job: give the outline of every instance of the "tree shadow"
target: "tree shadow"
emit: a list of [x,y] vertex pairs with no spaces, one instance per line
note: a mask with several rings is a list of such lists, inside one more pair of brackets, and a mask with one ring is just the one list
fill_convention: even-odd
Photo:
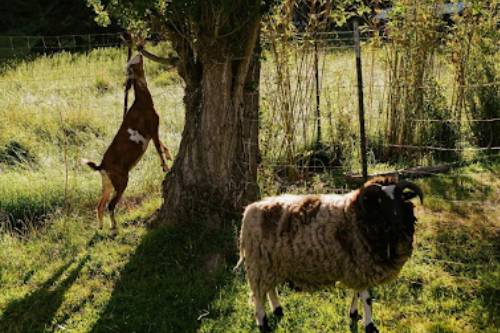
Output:
[[[461,306],[474,308],[473,322],[478,327],[482,328],[489,327],[492,322],[496,328],[500,322],[500,317],[498,313],[498,308],[500,296],[500,285],[498,281],[498,264],[500,260],[500,231],[498,227],[498,209],[491,210],[488,203],[483,204],[479,203],[462,207],[458,207],[462,203],[451,205],[448,218],[434,221],[437,225],[434,229],[434,238],[436,243],[434,251],[434,258],[445,272],[454,278],[457,285],[469,289],[472,283],[475,287],[470,291],[453,295],[461,300]],[[478,195],[467,197],[473,200],[486,194],[493,190],[489,186],[475,182],[474,185],[483,185],[485,189],[477,191]]]
[[205,312],[210,303],[219,293],[220,288],[228,281],[231,275],[224,268],[225,257],[220,253],[235,252],[234,239],[230,231],[210,230],[204,225],[183,226],[153,229],[146,235],[120,274],[120,279],[116,284],[108,304],[91,330],[92,333],[103,332],[195,332],[199,325],[199,317]]
[[0,332],[28,332],[33,333],[46,331],[63,301],[64,295],[76,280],[81,270],[89,259],[89,256],[85,256],[78,263],[75,268],[68,272],[61,282],[56,282],[62,277],[69,267],[73,265],[75,261],[71,260],[60,268],[46,281],[39,288],[22,299],[12,301],[6,308],[0,320]]

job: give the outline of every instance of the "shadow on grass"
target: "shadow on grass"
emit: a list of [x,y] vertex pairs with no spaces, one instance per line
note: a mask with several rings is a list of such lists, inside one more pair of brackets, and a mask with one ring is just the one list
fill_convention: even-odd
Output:
[[50,327],[55,314],[62,303],[66,292],[74,283],[83,267],[90,258],[86,256],[78,262],[77,266],[67,273],[67,275],[62,281],[57,284],[57,282],[74,262],[73,260],[64,265],[60,268],[38,289],[20,300],[13,301],[7,306],[3,315],[0,319],[0,332],[27,332],[34,333],[47,331]]
[[224,257],[217,254],[225,252],[224,245],[233,245],[231,231],[225,232],[210,230],[201,225],[191,226],[161,228],[150,231],[144,238],[120,274],[120,278],[116,284],[109,302],[91,331],[92,333],[103,332],[195,332],[199,325],[198,319],[210,303],[218,294],[220,289],[229,279],[223,268]]
[[427,183],[430,189],[430,193],[439,198],[451,200],[465,200],[486,198],[492,191],[491,186],[480,181],[468,175],[453,175],[455,176],[436,177],[432,177],[427,180]]
[[[461,176],[451,180],[435,180],[429,182],[431,191],[439,196],[450,195],[461,201],[449,206],[449,215],[442,220],[436,220],[437,225],[433,236],[436,242],[435,257],[442,269],[454,279],[461,293],[454,293],[461,301],[459,305],[465,309],[461,311],[473,313],[475,327],[483,329],[490,328],[492,323],[496,328],[500,323],[500,317],[498,313],[500,294],[500,284],[498,280],[498,269],[500,261],[500,231],[498,221],[498,209],[486,202],[496,191],[495,185],[491,185],[466,176]],[[436,331],[448,332],[438,325]],[[469,200],[477,203],[467,204]]]

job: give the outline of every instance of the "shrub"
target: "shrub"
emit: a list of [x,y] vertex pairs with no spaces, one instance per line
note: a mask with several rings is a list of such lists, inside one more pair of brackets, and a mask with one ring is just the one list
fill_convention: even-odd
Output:
[[0,149],[0,163],[4,163],[8,165],[29,164],[35,162],[35,158],[30,152],[28,148],[22,144],[14,140],[8,142],[6,146],[2,149]]

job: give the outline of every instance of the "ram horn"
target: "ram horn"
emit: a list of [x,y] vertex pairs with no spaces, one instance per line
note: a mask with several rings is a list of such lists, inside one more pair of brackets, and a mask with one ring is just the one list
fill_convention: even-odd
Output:
[[396,185],[399,190],[400,190],[402,194],[404,190],[408,188],[409,189],[413,191],[420,199],[421,203],[423,203],[423,193],[421,189],[415,184],[411,182],[404,180],[402,180]]

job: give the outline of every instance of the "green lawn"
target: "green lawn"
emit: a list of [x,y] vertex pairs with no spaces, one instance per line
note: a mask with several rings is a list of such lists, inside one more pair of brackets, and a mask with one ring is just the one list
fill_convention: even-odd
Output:
[[[100,190],[100,177],[78,163],[83,157],[98,161],[121,121],[125,49],[94,50],[88,55],[61,54],[18,63],[0,71],[0,168],[0,309],[0,332],[229,332],[257,332],[247,286],[242,273],[234,274],[231,270],[237,259],[236,236],[240,221],[231,221],[219,232],[205,228],[202,219],[190,226],[153,229],[147,227],[149,219],[161,204],[160,188],[163,175],[158,158],[152,147],[131,174],[131,181],[118,211],[120,234],[115,238],[108,237],[108,222],[104,231],[97,232],[94,209]],[[381,332],[498,332],[500,325],[500,204],[500,164],[499,159],[454,169],[451,173],[418,180],[426,196],[425,205],[417,207],[416,251],[396,281],[374,289],[374,319]],[[284,287],[280,291],[285,314],[281,322],[271,321],[277,332],[349,332],[347,309],[351,295],[341,287],[314,293],[295,293]],[[182,88],[176,75],[147,61],[146,73],[161,120],[161,138],[175,154],[179,142],[183,123]],[[325,192],[340,183],[328,175],[319,175],[289,190],[295,192]],[[272,194],[278,189],[269,176],[269,170],[263,170],[260,179],[264,194]],[[217,269],[219,261],[224,263],[222,271]],[[373,169],[390,168],[386,165]]]

